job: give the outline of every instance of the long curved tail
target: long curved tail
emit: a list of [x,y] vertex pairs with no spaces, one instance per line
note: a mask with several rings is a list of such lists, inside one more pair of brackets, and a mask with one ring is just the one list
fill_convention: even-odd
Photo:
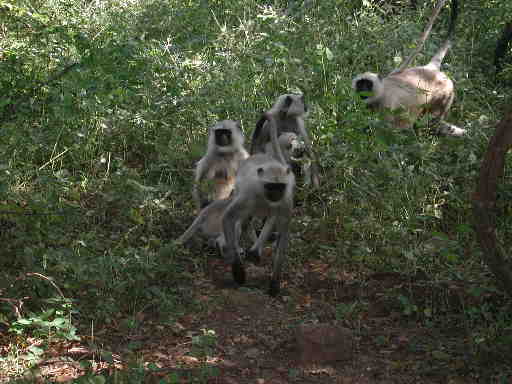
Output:
[[273,157],[283,164],[286,164],[286,160],[284,156],[278,141],[277,129],[277,125],[274,116],[270,113],[266,112],[263,116],[265,117],[268,122],[270,131],[271,144],[273,155]]
[[444,43],[437,53],[432,58],[429,63],[429,65],[434,66],[438,69],[440,69],[441,64],[448,51],[451,47],[455,30],[456,22],[458,15],[458,0],[452,0],[451,5],[451,13],[450,22],[448,30],[447,37]]
[[[441,9],[445,4],[447,0],[440,0],[437,4],[421,37],[414,52],[395,70],[391,74],[397,73],[403,71],[408,67],[423,48],[425,42],[431,33],[432,27],[439,14]],[[448,30],[447,38],[443,46],[430,62],[431,64],[436,65],[437,62],[441,62],[451,45],[452,36],[453,36],[458,15],[458,0],[451,0],[451,15],[450,24]]]

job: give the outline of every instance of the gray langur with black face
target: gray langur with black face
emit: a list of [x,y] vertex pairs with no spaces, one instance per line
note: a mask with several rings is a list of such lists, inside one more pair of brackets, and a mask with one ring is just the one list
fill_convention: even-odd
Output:
[[264,227],[258,239],[249,252],[259,254],[274,229],[277,233],[276,249],[273,253],[273,264],[269,290],[269,294],[273,296],[279,294],[282,266],[285,259],[289,241],[290,223],[293,210],[293,200],[295,184],[295,177],[290,167],[286,162],[278,143],[277,132],[277,124],[273,115],[266,112],[264,117],[267,122],[267,128],[273,148],[273,154],[259,153],[251,156],[241,164],[236,176],[234,192],[224,213],[222,221],[225,243],[222,253],[226,261],[232,265],[233,278],[239,284],[244,284],[246,279],[245,270],[238,250],[240,237],[237,226],[242,224],[252,217],[257,217],[266,219]]
[[233,189],[235,180],[235,176],[241,162],[250,156],[244,147],[244,136],[238,121],[230,120],[223,120],[210,127],[207,151],[205,155],[199,160],[196,167],[193,191],[193,196],[198,209],[208,205],[209,201],[202,196],[200,183],[205,180],[213,182],[213,200],[218,200],[227,198],[231,193]]
[[[308,158],[314,160],[314,154],[310,137],[305,125],[305,118],[307,115],[308,108],[305,102],[304,94],[285,94],[278,97],[271,109],[264,113],[257,123],[252,135],[250,154],[266,153],[271,141],[270,129],[268,121],[268,116],[272,116],[275,121],[277,129],[277,136],[279,137],[286,132],[294,133],[305,145],[305,153]],[[304,172],[306,185],[313,184],[314,188],[319,188],[319,174],[316,161],[312,161],[308,170]]]
[[419,52],[430,32],[433,23],[446,0],[441,0],[438,4],[423,35],[416,51],[396,70],[384,78],[377,74],[368,72],[356,76],[352,82],[352,86],[370,109],[391,111],[385,118],[398,128],[410,128],[419,117],[428,112],[434,116],[434,125],[438,126],[438,133],[454,136],[461,136],[465,134],[466,130],[446,122],[445,119],[454,100],[454,85],[451,79],[444,73],[440,69],[442,61],[450,47],[458,12],[457,9],[458,5],[457,0],[452,0],[451,15],[448,37],[443,45],[427,65],[410,68],[406,68]]

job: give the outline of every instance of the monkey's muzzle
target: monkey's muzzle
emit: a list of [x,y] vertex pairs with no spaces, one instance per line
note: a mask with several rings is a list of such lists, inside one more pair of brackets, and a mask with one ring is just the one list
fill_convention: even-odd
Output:
[[232,137],[232,132],[228,129],[216,129],[215,132],[215,139],[216,145],[222,147],[231,145]]
[[286,184],[284,183],[270,183],[270,182],[264,184],[264,191],[265,197],[268,201],[273,202],[277,202],[281,200],[284,196],[286,188]]

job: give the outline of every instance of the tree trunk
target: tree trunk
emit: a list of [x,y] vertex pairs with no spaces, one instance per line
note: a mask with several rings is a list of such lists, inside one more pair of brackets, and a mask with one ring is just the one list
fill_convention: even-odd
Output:
[[508,113],[497,126],[495,133],[490,142],[487,151],[483,160],[477,185],[473,198],[474,224],[478,240],[483,252],[483,259],[503,287],[507,294],[512,297],[512,270],[505,255],[501,252],[502,247],[498,245],[495,233],[496,231],[496,193],[498,181],[504,174],[504,170],[505,156],[512,145],[512,108],[509,108]]
[[504,61],[507,54],[509,45],[512,38],[512,20],[505,25],[502,34],[497,43],[495,50],[495,55],[494,62],[496,70],[496,73],[500,73],[503,68]]

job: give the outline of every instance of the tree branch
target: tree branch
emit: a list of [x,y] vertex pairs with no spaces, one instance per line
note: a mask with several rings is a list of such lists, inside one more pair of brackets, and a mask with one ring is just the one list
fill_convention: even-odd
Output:
[[473,198],[474,225],[477,237],[483,252],[482,259],[488,266],[505,290],[508,295],[512,297],[512,271],[509,266],[507,258],[501,252],[502,247],[498,247],[496,236],[496,202],[498,179],[502,178],[504,173],[505,156],[512,145],[512,108],[496,127],[496,131],[489,144],[487,151],[483,160],[477,185]]

